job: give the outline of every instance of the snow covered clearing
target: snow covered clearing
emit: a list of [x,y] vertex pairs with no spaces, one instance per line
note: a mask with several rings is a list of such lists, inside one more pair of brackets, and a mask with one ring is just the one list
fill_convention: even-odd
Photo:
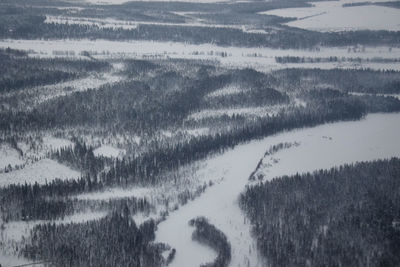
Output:
[[208,23],[204,23],[203,20],[190,17],[191,20],[196,20],[193,22],[177,23],[163,22],[141,21],[137,21],[119,20],[111,18],[97,19],[98,18],[81,17],[51,16],[47,15],[46,18],[45,23],[64,24],[72,24],[81,25],[96,26],[100,28],[106,28],[115,29],[119,28],[126,29],[136,29],[139,24],[146,25],[176,26],[187,27],[195,27],[218,28],[223,28],[238,29],[244,32],[250,32],[255,31],[258,33],[262,33],[266,34],[268,32],[261,30],[257,30],[247,27],[240,25],[216,24]]
[[[400,31],[400,9],[387,7],[370,5],[366,6],[361,6],[343,7],[343,4],[353,3],[362,1],[344,0],[340,1],[335,1],[313,2],[311,7],[279,9],[260,13],[263,14],[274,15],[284,17],[297,18],[297,20],[285,24],[289,26],[322,32],[337,31],[370,30],[379,30]],[[383,2],[381,1],[373,1],[376,2]]]
[[206,109],[189,115],[187,120],[200,120],[209,118],[213,118],[225,116],[233,117],[234,116],[257,117],[261,117],[272,116],[278,114],[279,112],[284,106],[280,105],[273,106],[260,107],[238,108],[214,109]]
[[124,155],[126,151],[122,149],[120,149],[107,145],[103,145],[100,147],[95,149],[93,152],[95,156],[99,156],[115,158],[122,158]]
[[74,144],[69,140],[61,138],[58,138],[50,136],[47,136],[43,137],[43,143],[46,148],[47,148],[46,151],[57,150],[61,148],[73,146]]
[[[259,160],[264,157],[264,153],[273,145],[288,142],[301,144],[278,152],[270,156],[274,157],[271,165],[263,170],[269,180],[274,177],[327,168],[347,163],[400,156],[400,143],[397,138],[400,134],[400,113],[393,114],[373,114],[360,121],[332,123],[312,128],[301,129],[276,135],[237,146],[228,152],[205,161],[205,166],[200,170],[209,179],[222,178],[220,183],[208,188],[206,192],[198,198],[170,214],[165,221],[159,224],[156,234],[156,241],[167,243],[177,250],[176,257],[170,266],[196,266],[213,260],[214,255],[205,247],[200,251],[201,246],[191,240],[192,228],[188,226],[188,220],[198,216],[205,216],[213,224],[227,235],[228,239],[232,246],[232,261],[230,266],[264,266],[263,261],[257,254],[256,245],[250,234],[250,226],[237,204],[237,198],[249,182],[248,179],[250,174],[256,167]],[[265,164],[271,159],[267,158]]]
[[111,188],[104,191],[95,192],[91,193],[86,193],[75,196],[75,198],[83,200],[105,200],[119,198],[125,198],[129,197],[142,198],[146,197],[150,195],[153,189],[152,188],[142,187],[134,187],[132,188]]
[[27,265],[25,266],[39,267],[43,265],[35,264],[30,264],[33,262],[24,258],[11,255],[8,255],[3,252],[0,252],[0,262],[4,267],[23,266]]
[[45,23],[64,24],[74,24],[81,25],[96,26],[100,28],[108,28],[115,29],[119,28],[124,29],[136,29],[138,24],[137,22],[131,21],[118,20],[110,18],[103,19],[93,18],[70,17],[58,16],[51,16],[47,15],[46,18]]
[[195,137],[209,134],[210,133],[210,129],[206,127],[201,127],[203,128],[187,129],[183,131],[183,132]]
[[[87,52],[96,58],[135,58],[146,59],[159,58],[164,59],[173,58],[214,60],[225,66],[234,68],[241,67],[251,67],[261,71],[271,71],[271,70],[291,67],[298,68],[322,68],[326,69],[339,68],[367,68],[387,70],[400,70],[400,62],[386,63],[365,62],[357,63],[348,61],[338,62],[310,63],[302,63],[284,64],[276,63],[275,57],[283,57],[288,56],[312,58],[330,58],[328,57],[370,59],[374,58],[387,59],[400,58],[400,47],[387,47],[383,46],[377,47],[323,47],[305,50],[287,49],[276,49],[264,47],[247,48],[243,47],[224,47],[211,44],[205,44],[197,45],[184,43],[144,41],[72,40],[16,40],[6,39],[0,41],[0,47],[18,49],[27,51],[31,56],[50,57],[57,57],[55,52],[66,51],[77,57],[83,52]],[[88,82],[91,80],[110,81],[111,77],[101,77],[88,78]],[[120,78],[111,75],[109,74],[117,80]],[[227,56],[222,58],[222,53]]]
[[0,173],[0,186],[6,186],[10,184],[19,184],[30,183],[32,184],[36,182],[39,184],[44,184],[53,180],[57,178],[65,180],[68,179],[75,179],[80,178],[81,175],[80,172],[73,170],[53,160],[49,159],[43,159],[30,165],[27,165],[25,168],[6,173]]
[[[99,219],[107,215],[105,212],[87,212],[83,213],[79,213],[68,216],[63,219],[53,220],[17,221],[6,223],[4,224],[4,228],[0,228],[0,246],[1,250],[0,257],[0,263],[4,266],[16,266],[33,262],[25,258],[16,256],[20,252],[16,250],[16,245],[21,244],[25,244],[27,240],[26,238],[30,235],[31,230],[37,225],[48,223],[62,224],[63,223],[80,223],[88,221],[93,220]],[[43,266],[41,265],[28,265],[31,266]]]
[[[45,220],[23,221],[17,221],[6,223],[4,229],[0,231],[2,241],[8,240],[12,240],[15,242],[20,242],[24,240],[24,238],[28,237],[32,228],[37,225],[48,223],[62,224],[71,223],[80,223],[93,220],[100,219],[108,214],[104,212],[86,212],[84,213],[79,213],[68,216],[63,219],[53,220]],[[10,248],[2,250],[10,252]]]
[[211,132],[209,128],[207,127],[202,127],[200,128],[180,128],[176,130],[164,130],[160,131],[160,137],[161,139],[166,138],[178,138],[190,136],[200,136],[209,134]]
[[365,96],[363,95],[375,96],[392,97],[396,98],[400,100],[400,94],[371,94],[367,93],[353,92],[349,92],[349,94],[357,96]]
[[219,97],[224,96],[239,94],[247,91],[246,89],[241,87],[238,85],[231,84],[231,85],[226,86],[213,92],[212,92],[205,96],[207,98]]
[[0,144],[0,169],[3,170],[10,165],[13,169],[16,165],[20,165],[25,163],[25,162],[17,150],[11,147],[7,144]]

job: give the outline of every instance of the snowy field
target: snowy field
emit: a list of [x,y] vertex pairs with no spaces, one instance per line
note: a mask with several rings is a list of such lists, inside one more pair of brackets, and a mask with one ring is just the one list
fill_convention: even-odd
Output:
[[[239,25],[219,24],[207,23],[200,19],[193,17],[187,16],[188,21],[184,23],[158,22],[146,21],[139,21],[119,20],[111,18],[101,18],[103,19],[84,17],[60,16],[53,16],[47,15],[46,18],[45,23],[64,24],[71,24],[92,26],[96,26],[100,28],[104,28],[115,29],[119,28],[122,29],[136,29],[140,25],[156,25],[167,26],[196,27],[217,28],[221,28],[238,29],[244,32],[251,32],[255,30],[249,27]],[[266,33],[265,31],[261,31],[258,33]]]
[[86,193],[82,194],[76,196],[77,199],[84,200],[104,200],[122,198],[134,197],[137,198],[143,198],[149,196],[152,190],[151,188],[143,187],[134,187],[132,188],[111,188],[101,192]]
[[105,19],[89,18],[73,17],[55,16],[51,16],[47,15],[46,18],[45,23],[63,24],[67,24],[72,25],[72,24],[92,26],[96,26],[100,28],[105,28],[118,29],[116,28],[125,29],[136,29],[137,27],[137,23],[132,21],[128,21],[118,20],[110,18]]
[[261,117],[272,116],[277,114],[285,107],[282,105],[276,105],[274,106],[259,107],[239,108],[213,109],[205,109],[201,111],[191,114],[187,118],[187,120],[200,120],[210,118],[215,118],[225,116],[233,117],[238,115],[248,117]]
[[400,100],[400,94],[374,94],[364,93],[354,92],[350,92],[350,94],[358,96],[362,96],[366,95],[373,96],[377,96],[392,97],[396,98]]
[[232,261],[230,266],[264,266],[261,258],[257,256],[255,242],[250,235],[250,226],[237,204],[237,198],[249,182],[248,179],[251,172],[255,170],[258,162],[272,145],[287,142],[301,144],[278,152],[272,155],[273,159],[265,158],[263,170],[268,180],[277,176],[288,175],[341,165],[341,164],[400,156],[400,143],[397,139],[400,135],[400,113],[394,114],[373,114],[360,121],[344,122],[323,125],[318,127],[301,129],[265,138],[259,141],[253,141],[236,147],[220,156],[207,160],[204,167],[200,170],[207,179],[221,178],[221,182],[208,189],[203,195],[172,213],[160,224],[156,233],[156,241],[168,243],[177,250],[176,257],[171,266],[198,266],[203,263],[212,261],[215,256],[208,248],[204,248],[190,239],[193,229],[188,224],[189,220],[198,216],[205,216],[218,228],[226,234],[232,246]]
[[43,143],[46,148],[46,151],[57,150],[61,149],[61,148],[73,146],[74,144],[69,140],[61,138],[57,138],[50,136],[47,136],[43,137]]
[[81,176],[80,172],[71,169],[53,160],[49,159],[42,159],[20,170],[15,170],[11,172],[7,173],[0,173],[0,187],[5,186],[11,184],[19,184],[30,183],[32,184],[36,182],[40,184],[44,184],[53,180],[57,178],[65,180],[66,179],[77,179]]
[[238,85],[232,84],[231,84],[212,92],[206,95],[205,98],[211,98],[227,96],[232,95],[236,95],[242,93],[247,92],[247,88],[244,88]]
[[[93,56],[97,58],[135,58],[146,59],[159,58],[164,59],[173,58],[196,59],[214,60],[221,63],[225,66],[234,68],[241,67],[251,67],[261,71],[268,71],[276,69],[292,67],[299,68],[303,67],[308,68],[320,68],[324,69],[339,68],[358,68],[387,69],[400,70],[400,63],[379,63],[365,62],[361,63],[347,62],[305,63],[284,64],[276,63],[275,57],[281,57],[290,56],[312,58],[330,58],[328,57],[369,59],[376,58],[387,59],[400,58],[400,47],[323,47],[305,50],[263,48],[227,47],[218,46],[213,44],[204,44],[198,45],[182,43],[146,41],[117,41],[99,40],[95,41],[87,40],[53,40],[49,41],[39,40],[15,40],[7,39],[5,40],[0,40],[0,47],[4,48],[8,47],[28,51],[31,56],[46,57],[56,57],[55,52],[60,52],[65,51],[77,57],[84,51],[88,52]],[[226,54],[226,57],[221,57],[222,52]]]
[[[312,7],[298,8],[292,8],[272,10],[260,13],[265,14],[291,18],[297,18],[297,20],[285,24],[289,26],[322,32],[337,31],[370,30],[379,30],[400,31],[400,9],[373,5],[361,6],[343,7],[343,4],[361,2],[363,1],[345,0],[336,1],[312,2]],[[372,1],[375,2],[384,2],[385,0]]]
[[120,149],[107,145],[102,145],[94,150],[93,152],[95,156],[99,157],[100,156],[114,158],[119,158],[121,159],[124,155],[126,151],[122,149]]
[[0,144],[0,169],[2,170],[10,165],[13,169],[16,165],[20,165],[25,163],[25,162],[18,152],[18,151],[6,144]]

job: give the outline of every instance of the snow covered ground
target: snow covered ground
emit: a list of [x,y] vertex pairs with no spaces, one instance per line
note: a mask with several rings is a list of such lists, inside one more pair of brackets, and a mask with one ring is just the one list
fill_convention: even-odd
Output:
[[2,252],[0,252],[0,263],[5,267],[24,266],[25,266],[26,263],[26,266],[39,267],[43,265],[31,265],[32,261],[30,261],[24,258],[11,255],[8,255]]
[[132,188],[114,188],[108,189],[104,191],[99,192],[87,193],[81,194],[76,196],[77,199],[88,200],[105,200],[119,198],[133,197],[138,198],[143,198],[150,195],[150,193],[152,190],[151,188],[141,187],[136,187]]
[[[361,6],[343,7],[343,4],[354,3],[363,1],[345,0],[336,1],[312,2],[312,7],[279,9],[262,12],[261,14],[275,15],[277,16],[293,18],[297,18],[297,20],[285,24],[289,26],[318,31],[322,32],[337,31],[368,30],[379,30],[400,31],[400,9],[373,5]],[[371,2],[384,2],[384,0]]]
[[136,29],[137,27],[137,23],[133,21],[128,21],[118,20],[110,18],[105,19],[91,18],[72,17],[58,16],[53,16],[47,15],[46,18],[45,23],[64,24],[70,24],[68,25],[75,24],[80,25],[97,26],[100,28],[109,28],[114,29],[118,28],[125,29]]
[[[276,63],[275,57],[282,57],[289,56],[313,58],[327,58],[331,57],[346,58],[356,58],[369,59],[376,58],[387,59],[400,58],[400,47],[364,47],[360,48],[348,47],[321,47],[317,49],[300,50],[292,49],[276,49],[264,47],[249,48],[241,47],[224,47],[211,44],[193,45],[195,44],[167,42],[143,41],[73,40],[16,40],[6,39],[0,41],[0,47],[6,48],[8,47],[28,51],[31,56],[48,57],[56,57],[54,51],[68,51],[77,57],[83,52],[86,51],[97,58],[139,58],[143,59],[152,58],[175,58],[215,60],[225,66],[234,68],[241,67],[251,67],[261,71],[267,71],[278,69],[291,67],[300,68],[321,68],[325,69],[338,68],[367,68],[387,70],[386,69],[400,70],[400,63],[383,63],[367,62],[357,63],[348,61],[340,62],[310,63],[304,63],[284,64]],[[218,56],[223,53],[226,53],[226,57]]]
[[207,98],[221,97],[223,96],[239,94],[247,91],[247,89],[246,88],[242,88],[241,86],[233,84],[231,84],[229,85],[224,87],[213,92],[212,92],[205,96]]
[[[33,262],[23,257],[15,256],[20,252],[16,250],[16,245],[25,244],[26,240],[25,238],[29,236],[31,231],[33,227],[40,224],[51,223],[59,224],[64,223],[80,223],[88,221],[93,220],[99,219],[107,215],[105,212],[87,212],[83,213],[78,213],[73,215],[67,216],[63,219],[45,221],[47,220],[25,221],[19,221],[11,222],[4,224],[4,228],[0,228],[0,265],[7,267],[17,266]],[[43,265],[32,264],[28,266],[34,266],[38,267]]]
[[[6,223],[3,228],[0,229],[0,265],[7,267],[17,266],[33,262],[23,257],[15,256],[20,252],[16,250],[16,245],[22,245],[26,243],[26,239],[30,234],[31,230],[37,225],[41,224],[50,223],[60,224],[65,223],[80,223],[88,221],[93,220],[99,219],[107,215],[105,212],[88,212],[84,213],[79,213],[69,216],[67,216],[63,219],[45,221],[47,220],[25,221],[18,221]],[[31,264],[28,266],[34,266],[38,267],[44,265],[35,265]]]
[[[190,22],[180,23],[163,22],[143,21],[139,21],[119,20],[111,18],[101,18],[103,19],[84,17],[57,16],[56,16],[47,15],[46,18],[45,23],[66,24],[72,24],[93,26],[97,26],[100,28],[109,28],[136,29],[139,24],[144,25],[154,25],[173,26],[196,27],[219,28],[224,28],[237,29],[241,30],[245,32],[249,32],[254,31],[254,29],[240,25],[218,24],[206,23],[202,20],[194,17],[187,16]],[[258,33],[266,33],[265,31],[261,31]]]
[[44,137],[43,138],[43,143],[46,148],[46,151],[57,150],[61,148],[73,146],[74,144],[69,140],[61,138],[57,138],[52,136],[46,136]]
[[231,117],[237,115],[248,117],[263,117],[276,115],[284,106],[280,105],[273,106],[260,107],[238,108],[214,109],[207,109],[191,114],[187,118],[187,120],[200,120],[209,118],[213,118],[220,117],[225,115]]
[[0,169],[2,170],[9,165],[13,168],[17,165],[20,165],[25,163],[25,162],[18,152],[18,151],[11,147],[7,144],[0,144]]
[[377,96],[392,97],[396,98],[400,100],[400,94],[374,94],[364,93],[354,92],[350,92],[350,94],[358,96],[370,95],[371,96]]
[[121,158],[124,156],[125,152],[125,150],[116,148],[108,145],[103,145],[98,148],[96,148],[93,152],[95,156],[99,156],[115,158]]
[[77,171],[71,169],[53,160],[49,159],[43,159],[39,161],[27,166],[20,170],[15,170],[11,172],[7,173],[0,173],[0,187],[5,186],[11,184],[17,184],[19,183],[24,184],[25,182],[34,184],[36,182],[40,184],[44,184],[53,180],[57,178],[62,179],[75,179],[80,178],[81,174]]
[[360,121],[341,122],[287,132],[237,146],[233,149],[223,154],[207,160],[204,167],[199,170],[204,179],[221,179],[220,183],[209,188],[200,197],[171,213],[167,219],[159,225],[155,241],[168,243],[177,250],[176,257],[171,266],[185,267],[190,266],[198,266],[202,263],[212,261],[215,256],[208,248],[202,247],[190,239],[194,228],[188,227],[188,221],[198,216],[205,216],[218,228],[226,234],[232,246],[232,261],[230,266],[264,266],[263,261],[257,254],[255,242],[250,234],[250,226],[237,203],[237,198],[248,183],[249,174],[255,169],[258,162],[272,145],[287,142],[301,144],[278,152],[273,155],[274,159],[266,158],[264,171],[268,180],[278,176],[287,175],[331,167],[347,163],[400,156],[400,113],[393,114],[373,114]]

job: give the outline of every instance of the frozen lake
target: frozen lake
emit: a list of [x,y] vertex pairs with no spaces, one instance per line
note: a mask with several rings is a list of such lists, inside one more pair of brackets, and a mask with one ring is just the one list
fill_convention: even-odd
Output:
[[[297,20],[285,24],[288,26],[323,32],[336,31],[371,30],[379,30],[400,31],[400,9],[386,7],[374,5],[361,6],[343,7],[343,4],[362,2],[360,1],[354,1],[342,0],[340,1],[311,2],[312,6],[313,7],[278,9],[260,13],[263,14],[274,15],[282,17],[297,18]],[[379,0],[374,2],[384,2]]]
[[202,171],[206,179],[223,179],[220,183],[209,188],[203,195],[172,213],[159,225],[155,241],[168,243],[177,250],[176,257],[171,266],[185,267],[190,266],[196,266],[213,260],[216,255],[213,251],[196,243],[191,240],[191,235],[194,229],[187,224],[189,220],[198,216],[205,216],[218,228],[226,234],[232,247],[232,261],[230,266],[263,266],[262,259],[256,254],[255,242],[250,235],[250,226],[247,222],[237,203],[237,198],[248,183],[248,177],[264,154],[271,146],[283,142],[297,143],[301,144],[284,150],[263,159],[263,171],[268,180],[278,176],[317,170],[323,168],[329,168],[347,163],[400,156],[400,113],[393,114],[373,114],[360,121],[342,122],[328,124],[312,128],[301,129],[269,137],[238,146],[222,155],[213,158],[206,161],[206,167]]

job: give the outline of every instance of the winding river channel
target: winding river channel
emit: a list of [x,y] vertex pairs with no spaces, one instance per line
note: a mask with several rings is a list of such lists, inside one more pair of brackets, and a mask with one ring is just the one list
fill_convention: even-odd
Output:
[[266,151],[273,145],[284,142],[299,143],[299,145],[285,149],[264,158],[262,171],[268,180],[280,176],[329,168],[347,163],[387,158],[400,155],[400,112],[391,114],[372,114],[359,121],[353,121],[332,123],[310,128],[305,128],[279,134],[236,146],[235,148],[221,155],[208,159],[206,163],[206,172],[210,180],[221,179],[221,182],[209,188],[200,197],[171,213],[164,222],[160,223],[156,235],[156,242],[164,242],[170,244],[177,251],[175,259],[170,266],[186,267],[195,266],[212,261],[216,255],[214,251],[193,241],[191,235],[194,229],[187,224],[189,220],[198,216],[206,216],[209,221],[226,234],[232,247],[232,258],[230,266],[263,266],[263,260],[257,253],[255,242],[250,233],[250,226],[244,215],[238,206],[237,199],[248,183],[248,178]]

